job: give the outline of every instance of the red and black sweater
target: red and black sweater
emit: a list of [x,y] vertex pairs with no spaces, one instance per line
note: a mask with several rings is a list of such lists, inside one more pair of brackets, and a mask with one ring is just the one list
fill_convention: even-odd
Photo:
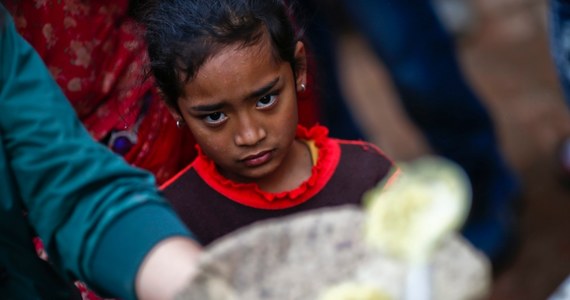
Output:
[[302,127],[297,129],[297,139],[312,140],[318,149],[318,159],[312,170],[311,177],[294,190],[280,193],[268,193],[263,191],[254,183],[237,183],[224,178],[216,169],[215,164],[198,149],[199,154],[195,161],[162,187],[164,194],[182,219],[195,235],[199,242],[205,245],[222,236],[244,226],[260,220],[279,217],[318,208],[348,204],[360,205],[363,194],[387,176],[393,164],[377,147],[367,142],[339,140],[327,137],[328,131],[325,127],[315,126],[308,130]]

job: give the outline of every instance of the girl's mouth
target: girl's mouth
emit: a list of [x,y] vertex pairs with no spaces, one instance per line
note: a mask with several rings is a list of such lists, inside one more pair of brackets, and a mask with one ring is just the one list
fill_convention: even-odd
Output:
[[265,151],[263,151],[257,154],[252,155],[245,157],[247,158],[242,159],[243,163],[248,167],[256,167],[266,163],[267,162],[271,159],[273,155],[273,151],[269,150]]

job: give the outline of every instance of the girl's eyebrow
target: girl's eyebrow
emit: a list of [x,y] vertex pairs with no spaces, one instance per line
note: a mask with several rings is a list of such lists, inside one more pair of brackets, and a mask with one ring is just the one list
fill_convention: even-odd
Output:
[[208,112],[220,110],[225,106],[225,103],[219,102],[221,103],[218,103],[203,105],[192,106],[191,109],[198,112]]
[[[258,98],[265,95],[279,82],[280,78],[279,76],[267,84],[260,88],[250,93],[247,99]],[[191,109],[197,112],[210,112],[220,110],[227,104],[223,101],[217,103],[201,105],[192,106]]]
[[249,99],[254,98],[258,98],[265,95],[266,94],[279,82],[280,78],[281,77],[277,77],[269,83],[262,87],[252,92],[247,98]]

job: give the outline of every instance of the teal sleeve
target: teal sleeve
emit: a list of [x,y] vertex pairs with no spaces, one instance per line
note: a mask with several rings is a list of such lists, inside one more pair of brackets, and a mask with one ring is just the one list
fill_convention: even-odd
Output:
[[[28,212],[29,222],[43,240],[49,255],[55,266],[71,277],[76,277],[89,283],[95,281],[92,265],[96,250],[104,236],[113,232],[113,224],[117,225],[122,217],[126,217],[140,207],[154,209],[167,220],[164,210],[171,210],[157,190],[152,175],[128,165],[124,160],[93,140],[76,116],[75,112],[37,54],[17,33],[10,17],[5,15],[0,31],[0,132],[8,163],[8,172],[14,179],[14,190]],[[144,228],[150,221],[147,213],[146,219],[139,220],[141,227],[129,229],[120,234],[134,243],[148,244],[149,239],[138,241]],[[126,272],[125,277],[132,281],[132,270],[123,271],[123,265],[137,265],[139,261],[132,262],[126,256],[124,261],[100,260],[101,264],[113,264],[118,276],[124,276],[119,272]],[[176,225],[174,231],[187,232]],[[164,234],[159,232],[154,238],[158,240]],[[4,9],[0,4],[0,12],[4,13]],[[127,234],[129,230],[138,234]],[[172,226],[166,221],[164,226]]]
[[[176,236],[189,236],[186,228],[173,211],[162,206],[152,206],[146,205],[133,210],[113,223],[105,233],[96,249],[92,263],[93,275],[97,279],[94,283],[94,287],[107,286],[112,288],[104,291],[110,295],[121,295],[121,299],[132,299],[135,294],[135,288],[134,284],[137,272],[147,253],[160,241],[166,238]],[[122,269],[118,269],[114,266],[121,266]],[[128,233],[129,239],[124,238]]]

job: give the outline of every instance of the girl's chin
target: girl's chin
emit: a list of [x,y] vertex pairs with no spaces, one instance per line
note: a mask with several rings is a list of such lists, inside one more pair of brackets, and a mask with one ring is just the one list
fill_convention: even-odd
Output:
[[258,183],[269,177],[273,173],[274,169],[273,168],[269,168],[266,166],[262,166],[264,167],[256,168],[257,170],[250,169],[243,172],[227,174],[222,173],[223,176],[235,182],[242,183]]

